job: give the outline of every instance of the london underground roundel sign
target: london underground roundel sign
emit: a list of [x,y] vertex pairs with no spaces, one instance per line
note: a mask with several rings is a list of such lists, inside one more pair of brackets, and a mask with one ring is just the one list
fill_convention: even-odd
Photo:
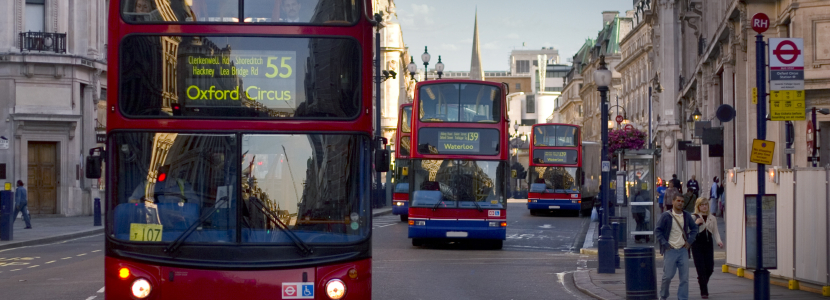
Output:
[[753,30],[760,34],[768,30],[769,28],[770,22],[769,18],[766,14],[762,13],[758,13],[754,15],[753,16],[751,22]]

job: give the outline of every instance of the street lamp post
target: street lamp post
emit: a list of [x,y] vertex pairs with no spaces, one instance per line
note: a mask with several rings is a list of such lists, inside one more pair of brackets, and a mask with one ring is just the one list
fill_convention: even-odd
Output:
[[443,73],[444,67],[444,65],[441,60],[441,56],[439,55],[438,61],[435,67],[438,77],[438,79],[441,79]]
[[407,66],[407,70],[410,74],[411,78],[417,82],[415,75],[417,72],[417,66],[414,62],[414,57],[411,56],[410,62]]
[[[610,194],[609,192],[610,162],[608,159],[608,130],[607,126],[601,126],[602,144],[601,158],[602,162],[601,189],[601,196],[603,208],[603,214],[601,230],[598,245],[598,258],[599,262],[598,273],[615,273],[615,256],[614,239],[611,228],[608,223]],[[601,118],[601,124],[607,123],[609,117],[608,113],[607,94],[612,77],[612,72],[606,68],[606,64],[604,54],[600,58],[600,65],[593,75],[595,83],[600,94]]]
[[423,63],[425,67],[425,73],[424,81],[427,81],[428,75],[428,68],[429,62],[431,57],[427,50],[427,46],[425,46],[425,51],[421,56]]
[[[519,126],[518,121],[515,121],[513,125],[514,132],[514,136],[512,139],[515,146],[513,153],[513,157],[515,158],[515,163],[518,163],[518,159],[519,137],[518,132]],[[513,197],[517,197],[519,188],[519,178],[518,173],[515,182],[515,187],[513,191]]]

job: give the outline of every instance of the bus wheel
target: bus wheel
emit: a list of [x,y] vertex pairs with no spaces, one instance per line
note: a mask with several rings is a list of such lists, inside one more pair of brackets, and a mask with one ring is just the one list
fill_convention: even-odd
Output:
[[530,211],[530,215],[535,216],[539,214],[538,210],[534,209],[531,209]]
[[424,239],[418,238],[413,238],[412,241],[412,245],[416,247],[418,247],[423,246],[425,242]]
[[496,240],[491,243],[491,248],[495,250],[499,250],[503,248],[503,240]]
[[400,220],[403,222],[407,222],[408,220],[408,215],[402,215],[404,214],[400,215]]

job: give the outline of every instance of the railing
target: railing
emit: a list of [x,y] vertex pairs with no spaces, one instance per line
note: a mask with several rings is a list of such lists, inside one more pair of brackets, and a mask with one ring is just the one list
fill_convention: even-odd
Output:
[[19,32],[19,44],[21,51],[46,51],[58,53],[66,53],[66,33],[30,32]]

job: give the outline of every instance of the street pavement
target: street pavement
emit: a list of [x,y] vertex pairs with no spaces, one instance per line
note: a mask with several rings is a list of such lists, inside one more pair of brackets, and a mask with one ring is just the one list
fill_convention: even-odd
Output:
[[[599,299],[626,299],[625,257],[620,249],[621,268],[616,270],[615,274],[601,274],[597,272],[597,268],[582,268],[574,274],[574,280],[576,287],[586,294]],[[738,277],[731,273],[722,273],[722,267],[725,263],[726,257],[726,249],[721,249],[715,246],[715,271],[709,281],[709,299],[726,299],[733,300],[754,298],[754,280]],[[770,284],[770,299],[828,299],[820,294],[798,290],[789,290],[789,288]],[[596,247],[599,234],[599,227],[596,223],[589,227],[597,230],[589,230],[585,245],[589,244],[590,248],[582,248],[581,253],[596,257],[598,251]],[[700,293],[694,262],[690,258],[689,283],[689,299],[702,299]],[[663,259],[655,245],[656,290],[659,297],[660,284],[663,273]],[[675,275],[672,281],[669,299],[677,299],[677,291],[679,279],[679,275]],[[718,218],[718,226],[722,240],[726,242],[726,225],[723,219]],[[634,244],[628,246],[640,247],[645,245]]]
[[93,235],[102,234],[104,230],[104,226],[93,226],[94,220],[92,216],[83,216],[79,217],[50,217],[42,218],[36,217],[31,219],[32,229],[24,229],[25,223],[20,216],[15,220],[13,229],[12,240],[8,241],[0,241],[0,250],[26,246],[39,245]]

